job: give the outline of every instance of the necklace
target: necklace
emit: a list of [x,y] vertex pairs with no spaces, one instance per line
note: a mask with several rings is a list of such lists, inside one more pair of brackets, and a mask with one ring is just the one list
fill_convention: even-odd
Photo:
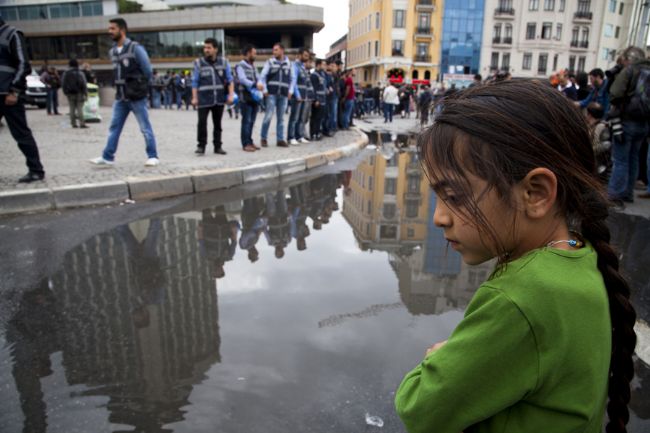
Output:
[[548,247],[552,247],[560,243],[566,243],[571,247],[577,248],[581,248],[584,244],[582,241],[578,240],[571,239],[569,240],[561,240],[553,241],[549,242],[546,246]]

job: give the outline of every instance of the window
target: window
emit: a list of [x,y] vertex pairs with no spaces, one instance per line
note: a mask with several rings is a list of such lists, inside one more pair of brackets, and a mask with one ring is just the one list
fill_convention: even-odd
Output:
[[[371,42],[368,42],[367,45],[367,58],[370,58],[371,54]],[[367,78],[364,80],[367,81]]]
[[607,37],[612,37],[614,33],[614,26],[610,24],[606,24],[604,27],[604,36]]
[[510,24],[506,24],[505,27],[504,38],[506,43],[511,43],[512,37],[512,25]]
[[582,37],[581,41],[585,44],[588,44],[589,34],[589,28],[587,27],[583,27],[582,32]]
[[619,15],[623,15],[624,5],[624,4],[622,1],[619,6]]
[[396,28],[404,28],[405,26],[405,11],[403,10],[394,10],[393,19],[393,27]]
[[542,39],[550,40],[552,36],[552,23],[548,22],[544,22],[542,26]]
[[510,69],[510,53],[504,53],[502,57],[502,70],[506,71]]
[[609,56],[609,49],[607,48],[603,48],[602,51],[602,58],[603,60],[607,60]]
[[491,55],[491,59],[490,68],[493,69],[498,69],[499,57],[499,53],[497,52],[493,52]]
[[418,28],[421,29],[430,29],[431,27],[431,15],[427,13],[420,13],[418,16]]
[[609,0],[608,9],[609,12],[616,13],[616,0]]
[[383,239],[395,239],[397,236],[397,228],[395,225],[391,225],[387,226],[382,225],[381,227],[380,225],[380,238]]
[[[414,237],[415,233],[413,228],[407,228],[407,237],[410,238]],[[407,208],[407,213],[408,211],[408,206]]]
[[380,29],[380,13],[378,12],[376,13],[375,22],[375,27],[376,29]]
[[559,12],[564,12],[566,4],[566,1],[564,0],[559,0],[559,9],[558,7]]
[[367,203],[367,213],[370,215],[372,212],[372,201],[369,200]]
[[562,39],[562,35],[563,25],[558,23],[557,25],[556,23],[556,40],[560,40]]
[[576,46],[578,45],[579,35],[579,29],[578,27],[574,27],[572,30],[572,33],[571,46]]
[[525,70],[530,70],[532,67],[532,53],[524,53],[523,58],[522,69]]
[[529,40],[535,39],[536,33],[536,23],[529,23],[527,24],[526,35],[526,39]]
[[368,189],[369,191],[373,191],[374,185],[374,178],[371,176],[369,176],[368,181]]
[[590,5],[591,1],[589,0],[578,0],[578,7],[577,12],[581,14],[586,14],[590,12]]
[[555,7],[555,0],[545,0],[544,3],[544,10],[547,11],[553,11]]
[[416,55],[419,56],[427,56],[429,52],[429,44],[427,43],[417,43],[416,48]]
[[384,188],[384,194],[389,195],[395,195],[396,191],[396,183],[397,183],[395,178],[387,178],[385,179]]
[[402,56],[403,54],[403,47],[404,41],[400,40],[393,40],[392,43],[392,55],[397,56]]
[[581,55],[578,59],[578,72],[582,72],[585,71],[586,57],[582,56]]
[[539,8],[539,0],[529,0],[529,11],[537,11]]
[[571,71],[575,71],[576,58],[577,57],[573,55],[569,57],[569,70]]
[[407,191],[410,193],[419,193],[420,189],[420,176],[416,175],[410,175],[409,177],[408,175],[407,186]]
[[393,203],[385,203],[383,207],[383,214],[384,218],[389,219],[391,219],[395,218],[396,214],[396,205]]
[[538,66],[538,73],[541,74],[546,74],[547,68],[548,56],[549,55],[544,53],[539,55]]
[[406,204],[406,217],[409,218],[418,218],[419,204],[418,200],[407,200],[405,204]]
[[618,26],[616,26],[615,32],[615,36],[613,37],[618,38],[619,38],[620,34],[620,27]]
[[375,41],[374,43],[374,47],[375,57],[379,56],[379,41]]
[[501,43],[501,28],[502,28],[501,24],[498,24],[493,27],[493,43],[496,44]]
[[556,71],[558,67],[558,62],[559,58],[558,54],[556,54],[554,55],[553,64],[553,71]]

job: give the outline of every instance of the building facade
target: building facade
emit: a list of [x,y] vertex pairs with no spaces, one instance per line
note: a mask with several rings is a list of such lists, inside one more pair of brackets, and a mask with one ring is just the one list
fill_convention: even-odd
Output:
[[484,10],[485,0],[469,0],[465,1],[446,1],[444,5],[444,11],[442,27],[441,60],[441,70],[443,75],[448,74],[466,75],[475,74],[479,72],[481,54],[484,19]]
[[[278,0],[274,0],[273,5],[251,6],[231,6],[210,6],[186,6],[181,9],[123,14],[119,15],[127,21],[129,28],[128,36],[145,46],[155,69],[189,69],[193,59],[202,54],[203,41],[208,37],[216,38],[232,63],[241,60],[241,48],[249,43],[258,48],[258,67],[271,55],[272,47],[275,42],[282,42],[288,54],[297,53],[299,47],[313,47],[313,32],[318,32],[324,25],[322,8],[302,5],[283,4]],[[115,0],[92,1],[30,0],[12,4],[7,0],[0,10],[6,21],[21,29],[26,36],[34,65],[38,66],[47,60],[51,65],[65,66],[71,57],[92,64],[101,82],[110,81],[112,68],[107,54],[113,42],[107,35],[108,20],[119,13]]]
[[351,0],[349,14],[347,67],[356,69],[357,80],[362,84],[383,83],[387,82],[424,84],[437,79],[439,72],[439,63],[442,12],[441,1],[435,0]]
[[615,63],[617,55],[622,49],[641,40],[647,40],[647,21],[645,25],[645,36],[641,25],[634,23],[642,23],[644,2],[637,0],[528,0],[521,2],[510,0],[485,0],[485,25],[483,29],[483,46],[481,58],[481,73],[488,74],[498,70],[510,72],[514,77],[543,77],[563,68],[578,72],[585,71],[598,67],[604,70],[611,68]]

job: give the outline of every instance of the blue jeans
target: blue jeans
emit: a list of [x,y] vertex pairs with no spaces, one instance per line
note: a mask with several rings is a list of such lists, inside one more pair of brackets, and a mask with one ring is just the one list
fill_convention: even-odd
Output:
[[354,107],[354,100],[349,99],[345,101],[344,105],[344,109],[342,122],[342,126],[345,130],[346,129],[348,128],[351,122],[351,118]]
[[185,89],[177,89],[176,94],[176,101],[177,109],[181,109],[182,107],[182,98],[184,90]]
[[304,108],[306,103],[303,101],[299,101],[295,98],[290,101],[291,110],[289,120],[288,127],[287,140],[295,139],[299,139],[303,137],[304,128],[301,128]]
[[383,109],[385,122],[392,122],[393,120],[394,104],[384,103],[383,105]]
[[158,89],[153,89],[152,92],[152,108],[156,109],[161,108],[161,93]]
[[163,92],[163,104],[166,109],[171,109],[172,105],[172,91],[169,89],[165,89]]
[[648,134],[649,125],[647,121],[638,121],[626,120],[622,122],[623,130],[623,137],[615,138],[612,145],[612,153],[613,167],[608,186],[608,194],[612,199],[633,200],[634,196],[634,186],[638,175],[639,167],[639,152],[642,144]]
[[328,128],[330,132],[336,131],[338,124],[338,102],[336,98],[333,98],[327,101],[328,111]]
[[276,95],[268,95],[265,99],[266,110],[261,129],[261,139],[266,140],[268,136],[268,132],[273,115],[276,111],[277,120],[276,137],[278,141],[284,141],[284,114],[286,110],[288,99],[286,96]]
[[58,89],[48,88],[47,90],[46,109],[48,114],[58,114]]
[[113,161],[118,145],[119,138],[126,120],[129,113],[133,112],[139,125],[141,131],[145,139],[146,147],[146,152],[149,158],[157,158],[156,142],[152,127],[149,121],[147,107],[147,99],[144,98],[136,101],[118,100],[114,102],[112,119],[109,128],[109,134],[107,143],[102,156],[105,160]]
[[257,111],[258,107],[256,103],[252,102],[248,103],[244,102],[239,103],[242,115],[241,132],[241,141],[242,147],[253,144],[252,134],[253,130],[254,123],[256,119]]

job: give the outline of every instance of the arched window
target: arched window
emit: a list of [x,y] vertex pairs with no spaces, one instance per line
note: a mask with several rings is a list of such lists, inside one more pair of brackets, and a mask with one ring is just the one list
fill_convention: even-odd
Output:
[[424,79],[426,80],[430,80],[431,76],[431,72],[428,70],[426,70],[424,74]]
[[415,80],[419,79],[419,71],[417,70],[413,70],[412,73],[412,79]]

